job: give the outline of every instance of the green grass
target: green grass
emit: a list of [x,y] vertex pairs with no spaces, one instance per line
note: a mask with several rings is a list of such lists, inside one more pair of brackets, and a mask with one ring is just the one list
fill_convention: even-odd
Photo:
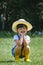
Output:
[[30,50],[30,60],[31,58],[32,62],[24,62],[24,60],[22,58],[20,62],[16,62],[14,61],[14,57],[12,56],[11,51],[13,44],[13,34],[8,32],[0,32],[0,65],[27,65],[25,64],[30,65],[43,65],[43,36],[37,36],[31,37]]

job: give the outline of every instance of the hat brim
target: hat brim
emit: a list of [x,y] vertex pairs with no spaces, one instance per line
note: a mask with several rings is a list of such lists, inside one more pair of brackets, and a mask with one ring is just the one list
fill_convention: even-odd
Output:
[[25,24],[27,27],[27,31],[30,31],[32,28],[32,26],[29,22],[25,21],[26,22],[22,21],[15,21],[12,26],[12,30],[15,32],[17,32],[17,25],[20,24]]

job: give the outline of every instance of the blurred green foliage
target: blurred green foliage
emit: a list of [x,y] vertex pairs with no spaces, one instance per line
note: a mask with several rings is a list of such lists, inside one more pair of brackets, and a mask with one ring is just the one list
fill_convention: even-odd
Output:
[[[43,29],[43,0],[36,0],[38,1],[34,0],[0,0],[0,14],[5,13],[6,17],[5,28],[5,30],[10,30],[11,32],[12,23],[17,20],[21,18],[25,19],[30,22],[33,26],[33,27],[32,31],[39,30],[37,31],[42,31]],[[0,20],[0,30],[2,30],[2,26],[1,17]],[[6,3],[5,7],[3,7],[4,3]]]

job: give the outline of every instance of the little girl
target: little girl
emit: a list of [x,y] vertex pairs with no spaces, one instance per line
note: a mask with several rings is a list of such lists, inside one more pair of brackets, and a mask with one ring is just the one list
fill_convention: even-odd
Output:
[[31,61],[29,57],[30,55],[30,49],[29,45],[30,41],[30,37],[27,35],[27,31],[28,31],[32,29],[32,25],[30,23],[23,19],[19,19],[19,20],[14,22],[12,26],[12,30],[18,34],[14,35],[14,47],[12,49],[12,54],[14,55],[15,59],[15,61],[19,61],[22,56],[24,59],[24,61],[29,61],[27,62]]

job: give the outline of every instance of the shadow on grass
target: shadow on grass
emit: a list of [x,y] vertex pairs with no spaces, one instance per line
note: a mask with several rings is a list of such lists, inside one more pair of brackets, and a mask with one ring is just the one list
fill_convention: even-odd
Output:
[[12,62],[16,62],[15,61],[9,60],[7,61],[0,61],[0,63]]

